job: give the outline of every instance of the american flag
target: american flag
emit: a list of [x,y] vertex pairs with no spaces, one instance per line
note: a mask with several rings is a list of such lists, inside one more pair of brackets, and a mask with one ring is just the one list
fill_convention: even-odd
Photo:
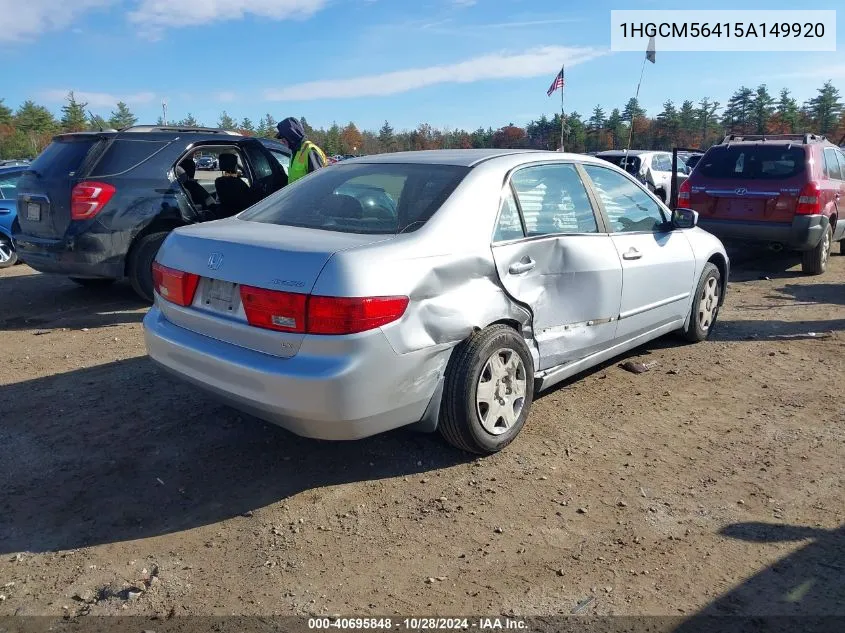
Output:
[[547,92],[547,96],[551,96],[557,89],[561,89],[565,86],[564,77],[564,69],[562,68],[553,81]]

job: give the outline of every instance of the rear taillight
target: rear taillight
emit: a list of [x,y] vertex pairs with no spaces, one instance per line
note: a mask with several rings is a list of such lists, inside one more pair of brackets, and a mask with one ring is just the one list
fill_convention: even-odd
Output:
[[153,279],[155,291],[166,300],[181,306],[189,306],[193,301],[200,277],[194,274],[172,269],[155,262],[152,266]]
[[289,332],[305,333],[306,323],[306,302],[309,295],[276,291],[246,286],[240,286],[240,293],[242,302],[247,319],[250,325],[263,328]]
[[116,190],[114,186],[106,183],[91,181],[83,181],[74,186],[71,193],[71,220],[83,220],[92,218],[103,209],[106,204],[111,200]]
[[307,314],[307,332],[314,334],[351,334],[374,329],[397,320],[405,313],[409,299],[403,296],[393,297],[344,298],[334,297],[311,296],[308,301]]
[[691,186],[690,182],[688,179],[683,182],[679,188],[678,199],[677,204],[679,208],[690,208],[691,202],[690,198]]
[[316,296],[270,290],[246,286],[241,286],[240,290],[243,307],[249,323],[253,326],[287,332],[329,335],[353,334],[377,328],[397,320],[403,315],[408,304],[408,297],[383,297],[349,298]]
[[815,181],[810,181],[804,186],[799,195],[795,213],[799,215],[812,215],[821,213],[821,189],[819,183]]

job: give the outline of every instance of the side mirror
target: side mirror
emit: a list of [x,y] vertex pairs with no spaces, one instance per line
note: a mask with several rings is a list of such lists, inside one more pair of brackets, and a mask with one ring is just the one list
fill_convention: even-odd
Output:
[[672,227],[678,229],[687,229],[696,227],[698,223],[699,215],[696,211],[686,208],[677,208],[673,211],[672,218]]

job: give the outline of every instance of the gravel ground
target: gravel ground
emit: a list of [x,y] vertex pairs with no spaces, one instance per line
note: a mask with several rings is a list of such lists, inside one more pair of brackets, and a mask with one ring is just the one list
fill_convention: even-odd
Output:
[[816,278],[800,276],[794,257],[736,254],[728,298],[713,340],[693,347],[668,336],[627,355],[657,366],[638,376],[607,362],[538,398],[521,437],[498,456],[477,460],[450,448],[436,437],[398,431],[350,444],[305,440],[217,404],[160,372],[146,359],[140,324],[146,309],[122,283],[104,291],[85,290],[60,277],[39,275],[24,265],[0,271],[0,615],[165,614],[571,614],[845,614],[845,256],[832,256],[828,272]]

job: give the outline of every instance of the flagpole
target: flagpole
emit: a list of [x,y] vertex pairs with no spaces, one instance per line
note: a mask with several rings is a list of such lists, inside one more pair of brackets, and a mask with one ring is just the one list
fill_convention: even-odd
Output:
[[[631,116],[631,122],[629,132],[629,136],[628,143],[626,147],[626,152],[630,151],[631,147],[633,132],[635,114],[635,111],[632,111]],[[643,76],[645,64],[647,60],[647,57],[643,59],[641,70],[641,73],[637,87],[635,97],[635,101],[638,101],[638,97]]]
[[561,152],[564,152],[564,130],[565,126],[564,121],[564,106],[565,84],[565,63],[561,69],[561,77],[563,77],[563,84],[561,87]]

